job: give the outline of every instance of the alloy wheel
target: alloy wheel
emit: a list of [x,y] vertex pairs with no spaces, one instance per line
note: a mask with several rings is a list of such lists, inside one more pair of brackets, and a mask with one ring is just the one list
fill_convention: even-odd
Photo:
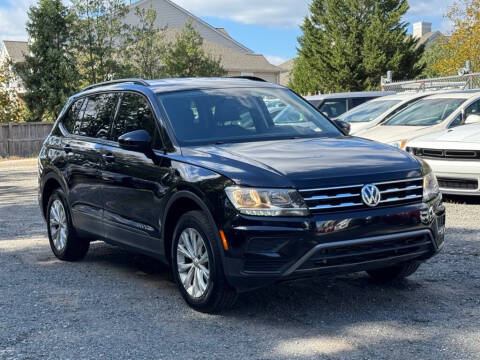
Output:
[[68,226],[66,214],[65,209],[62,202],[57,199],[52,204],[50,210],[49,224],[50,228],[50,232],[54,247],[58,251],[62,251],[65,247],[67,242],[68,230]]
[[200,298],[206,291],[209,285],[210,277],[209,257],[205,242],[204,240],[198,231],[192,228],[186,228],[181,234],[177,246],[177,265],[179,277],[185,289],[190,296],[194,298]]

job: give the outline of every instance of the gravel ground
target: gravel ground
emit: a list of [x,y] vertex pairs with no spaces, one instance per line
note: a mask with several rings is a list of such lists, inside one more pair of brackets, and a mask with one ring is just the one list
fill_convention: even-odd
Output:
[[364,273],[273,286],[264,290],[242,295],[234,309],[221,315],[213,316],[197,313],[187,307],[178,293],[167,268],[157,262],[102,243],[94,243],[86,259],[78,263],[64,263],[55,259],[49,248],[44,224],[36,204],[36,166],[34,161],[0,162],[0,359],[248,359],[410,359],[480,359],[480,201],[464,204],[461,199],[450,199],[448,203],[447,243],[443,253],[427,263],[410,279],[400,284],[381,286],[373,282]]

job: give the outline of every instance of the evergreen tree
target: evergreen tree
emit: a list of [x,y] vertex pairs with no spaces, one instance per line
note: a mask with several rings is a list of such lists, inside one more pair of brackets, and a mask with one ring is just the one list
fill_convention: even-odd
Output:
[[409,9],[407,0],[313,0],[310,6],[310,15],[306,17],[302,26],[303,35],[299,37],[299,57],[295,63],[291,85],[293,89],[301,93],[314,92],[358,91],[378,88],[381,78],[388,70],[392,70],[396,79],[413,78],[422,73],[423,65],[419,62],[424,50],[422,46],[417,48],[417,40],[407,36],[407,24],[400,19]]
[[224,76],[226,72],[221,65],[221,60],[205,53],[203,46],[203,39],[191,24],[186,24],[185,29],[177,35],[175,41],[167,44],[165,54],[162,59],[165,73],[168,77],[199,77]]
[[61,0],[39,0],[37,5],[30,8],[28,15],[27,31],[30,38],[29,53],[25,57],[25,62],[15,68],[22,78],[27,92],[23,97],[30,112],[30,121],[53,120],[60,112],[67,98],[77,91],[78,75],[70,48],[69,43],[72,33],[73,16],[69,9],[63,5]]
[[155,10],[136,7],[135,13],[139,20],[139,24],[135,26],[131,26],[129,31],[130,35],[128,39],[124,51],[122,51],[123,62],[128,69],[129,75],[133,77],[138,77],[146,79],[156,79],[164,76],[163,65],[161,60],[165,53],[164,29],[158,29],[155,24],[157,14]]
[[117,78],[124,76],[125,68],[122,63],[119,49],[123,49],[128,45],[126,40],[129,27],[122,20],[129,10],[124,0],[72,0],[72,7],[76,14],[77,18],[73,42],[76,52],[79,70],[82,76],[82,85],[92,84]]

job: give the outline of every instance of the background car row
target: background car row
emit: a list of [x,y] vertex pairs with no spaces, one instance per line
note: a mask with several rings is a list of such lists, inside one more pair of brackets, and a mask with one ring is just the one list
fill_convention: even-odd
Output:
[[[375,98],[333,118],[350,124],[352,135],[385,143],[407,151],[427,161],[437,176],[441,190],[445,194],[462,195],[480,195],[480,90],[456,90],[431,93],[398,94],[382,96],[381,92],[372,92]],[[343,94],[329,94],[330,99],[339,99]],[[362,93],[365,98],[368,93]],[[325,102],[318,105],[324,106]],[[311,101],[313,105],[318,104]]]

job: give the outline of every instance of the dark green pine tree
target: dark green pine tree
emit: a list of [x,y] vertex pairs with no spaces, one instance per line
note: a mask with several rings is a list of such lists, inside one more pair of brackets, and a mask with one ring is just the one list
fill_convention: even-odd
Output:
[[30,39],[29,53],[25,58],[25,62],[16,68],[23,81],[27,91],[24,98],[30,114],[29,121],[53,120],[60,112],[67,98],[77,91],[78,75],[74,59],[70,50],[69,42],[71,38],[71,34],[74,16],[60,0],[39,0],[37,5],[30,8],[28,15],[27,31]]
[[407,11],[409,7],[407,0],[313,0],[310,7],[310,14],[306,17],[302,26],[303,35],[299,37],[298,57],[294,65],[291,87],[298,92],[304,93],[350,91],[378,89],[381,77],[389,70],[393,70],[395,79],[414,78],[421,74],[423,67],[421,60],[424,50],[423,46],[417,47],[417,40],[407,36],[408,24],[402,21],[402,17]]

